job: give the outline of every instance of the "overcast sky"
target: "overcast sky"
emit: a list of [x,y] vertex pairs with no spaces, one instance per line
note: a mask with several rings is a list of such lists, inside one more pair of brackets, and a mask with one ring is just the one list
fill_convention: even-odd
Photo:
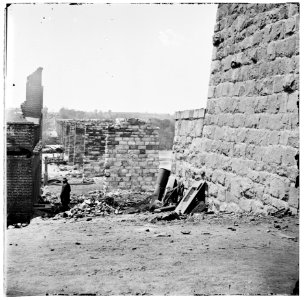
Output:
[[66,4],[13,4],[8,9],[7,79],[6,84],[6,107],[18,107],[25,99],[26,77],[39,67],[43,67],[44,105],[54,112],[62,107],[84,110],[156,112],[161,113],[173,113],[178,110],[191,109],[205,107],[209,82],[212,48],[212,38],[216,13],[217,4],[189,5],[176,4],[172,5],[90,4],[73,6]]

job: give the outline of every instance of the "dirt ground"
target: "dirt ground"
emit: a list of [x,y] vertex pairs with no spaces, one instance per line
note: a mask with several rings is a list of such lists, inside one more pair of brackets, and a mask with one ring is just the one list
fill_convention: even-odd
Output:
[[26,227],[6,230],[5,266],[6,270],[6,295],[11,296],[52,295],[78,295],[82,294],[97,295],[236,295],[249,295],[291,294],[299,275],[299,218],[288,216],[280,219],[275,217],[259,218],[250,216],[238,218],[232,215],[195,215],[182,220],[150,222],[157,214],[147,213],[129,215],[125,214],[74,220],[61,218],[56,220],[36,218]]

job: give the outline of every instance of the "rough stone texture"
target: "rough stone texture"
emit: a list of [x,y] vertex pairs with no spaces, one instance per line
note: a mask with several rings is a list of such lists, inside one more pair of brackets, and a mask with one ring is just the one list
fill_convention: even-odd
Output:
[[150,190],[154,188],[159,166],[159,139],[158,128],[137,119],[130,119],[117,122],[109,120],[59,120],[57,123],[57,129],[61,142],[64,146],[69,162],[74,164],[78,163],[83,164],[85,176],[90,177],[106,175],[106,182],[108,187],[113,188]]
[[279,4],[219,4],[213,41],[214,47],[212,61],[207,106],[204,118],[195,111],[176,112],[176,130],[174,146],[175,171],[189,187],[195,178],[203,174],[209,185],[209,201],[214,210],[267,212],[289,206],[294,209],[299,209],[299,191],[296,184],[299,171],[296,158],[299,153],[299,6],[295,4],[277,3]]

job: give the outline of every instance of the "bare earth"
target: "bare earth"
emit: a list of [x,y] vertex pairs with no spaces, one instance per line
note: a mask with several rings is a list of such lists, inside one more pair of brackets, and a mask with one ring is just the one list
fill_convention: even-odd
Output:
[[[8,296],[51,295],[57,294],[72,295],[86,294],[107,295],[194,295],[237,294],[246,295],[291,294],[297,280],[299,267],[298,218],[289,216],[279,219],[274,217],[264,218],[244,217],[236,220],[234,216],[197,215],[183,220],[149,222],[157,214],[147,213],[131,215],[112,215],[105,217],[96,217],[92,219],[48,219],[34,218],[29,226],[18,229],[7,229],[6,234],[6,291]],[[275,228],[279,224],[281,229]]]

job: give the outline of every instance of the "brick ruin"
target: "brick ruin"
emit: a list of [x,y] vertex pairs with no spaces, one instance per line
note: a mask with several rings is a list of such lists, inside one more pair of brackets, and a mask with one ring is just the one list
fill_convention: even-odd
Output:
[[7,131],[6,135],[7,141],[6,172],[7,188],[6,195],[7,219],[8,223],[19,221],[28,221],[32,216],[34,204],[38,203],[40,193],[41,181],[41,173],[42,143],[41,138],[42,132],[41,127],[43,92],[43,88],[41,84],[42,68],[39,68],[27,78],[26,95],[26,100],[21,107],[23,114],[23,120],[15,122],[7,122]]
[[149,191],[154,189],[159,167],[159,141],[158,128],[148,123],[135,119],[129,119],[116,122],[112,120],[57,120],[57,130],[60,141],[64,147],[69,163],[83,165],[83,172],[86,177],[106,176],[106,187],[113,188],[139,190]]
[[212,60],[207,106],[206,110],[185,111],[176,113],[176,126],[174,146],[174,171],[189,187],[196,177],[204,176],[209,186],[209,206],[217,211],[237,212],[242,211],[266,214],[276,210],[289,207],[292,211],[297,212],[299,207],[299,57],[299,5],[290,3],[264,4],[233,4],[219,4],[213,39],[214,48]]

